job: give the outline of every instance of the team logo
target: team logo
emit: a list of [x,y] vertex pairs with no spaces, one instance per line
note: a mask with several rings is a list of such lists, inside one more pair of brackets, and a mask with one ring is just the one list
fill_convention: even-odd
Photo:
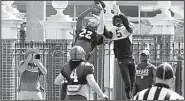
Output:
[[142,80],[144,76],[148,76],[149,74],[149,69],[138,69],[140,70],[136,70],[136,75],[141,77]]
[[28,71],[34,72],[38,72],[38,68],[37,65],[36,65],[33,63],[28,63],[28,67],[25,69]]

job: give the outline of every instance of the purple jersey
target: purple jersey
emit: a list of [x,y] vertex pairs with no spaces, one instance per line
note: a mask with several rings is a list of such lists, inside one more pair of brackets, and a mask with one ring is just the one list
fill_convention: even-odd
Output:
[[87,84],[86,76],[89,74],[93,74],[94,70],[94,66],[88,62],[83,62],[81,63],[73,70],[72,71],[69,65],[70,64],[65,64],[61,70],[61,74],[67,79],[69,85],[74,85],[79,84],[83,85]]
[[87,53],[89,53],[98,45],[102,44],[103,42],[103,35],[96,34],[98,33],[87,28],[82,28],[80,32],[81,33],[77,33],[77,39],[75,43],[75,46],[81,46],[83,48],[87,55],[89,54]]
[[[38,66],[33,63],[28,63],[28,66],[25,71],[21,74],[20,81],[20,86],[19,90],[24,91],[40,91],[40,82],[39,84],[40,75],[43,75],[39,69]],[[21,63],[21,64],[22,65],[24,62]]]

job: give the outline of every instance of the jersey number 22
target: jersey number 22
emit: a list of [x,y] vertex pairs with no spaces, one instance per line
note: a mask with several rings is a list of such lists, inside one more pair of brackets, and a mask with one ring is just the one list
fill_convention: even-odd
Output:
[[81,37],[88,38],[86,39],[91,39],[92,31],[87,31],[86,29],[82,29],[82,32],[78,35]]

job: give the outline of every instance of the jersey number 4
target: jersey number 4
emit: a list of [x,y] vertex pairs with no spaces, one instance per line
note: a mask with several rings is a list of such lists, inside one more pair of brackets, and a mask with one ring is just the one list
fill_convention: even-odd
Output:
[[116,30],[116,34],[118,38],[122,37],[122,32],[121,34],[120,30]]
[[78,35],[81,37],[88,38],[86,39],[91,39],[92,31],[87,31],[86,29],[82,29],[82,32]]
[[78,82],[78,77],[77,76],[76,69],[72,71],[71,76],[70,74],[71,79],[74,79],[74,82]]

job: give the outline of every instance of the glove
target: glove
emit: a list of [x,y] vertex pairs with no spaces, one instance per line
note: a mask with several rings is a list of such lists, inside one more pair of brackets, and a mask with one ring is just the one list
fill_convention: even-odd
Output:
[[108,97],[105,97],[104,100],[109,100]]
[[109,100],[108,96],[104,94],[104,96],[103,100]]
[[106,7],[105,3],[101,0],[94,0],[94,4],[97,5],[99,4],[103,7],[101,8],[105,8]]
[[105,12],[105,11],[103,7],[102,6],[102,5],[97,4],[99,5],[95,4],[94,3],[93,8],[92,14],[99,16],[101,12],[101,10],[104,10],[104,14]]

